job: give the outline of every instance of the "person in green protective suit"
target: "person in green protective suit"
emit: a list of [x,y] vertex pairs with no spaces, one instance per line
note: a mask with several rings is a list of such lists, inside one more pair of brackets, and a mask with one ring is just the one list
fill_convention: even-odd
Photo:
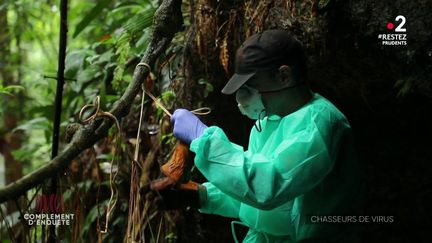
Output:
[[[235,94],[241,113],[257,121],[251,131],[247,150],[240,146],[229,141],[223,130],[216,126],[208,127],[189,111],[184,109],[177,109],[172,117],[175,137],[190,145],[190,150],[195,153],[195,165],[208,181],[200,186],[195,197],[189,197],[199,201],[189,205],[198,205],[200,212],[240,219],[232,223],[232,228],[236,223],[246,226],[250,229],[242,242],[357,242],[355,217],[359,215],[363,184],[361,178],[360,167],[353,146],[353,140],[350,125],[346,118],[329,100],[310,90],[307,80],[306,60],[301,43],[285,30],[268,30],[249,37],[237,51],[235,63],[235,73],[222,90],[224,94]],[[338,216],[337,219],[350,216],[351,222],[330,223],[319,220],[324,216]],[[234,233],[235,242],[239,241]]]

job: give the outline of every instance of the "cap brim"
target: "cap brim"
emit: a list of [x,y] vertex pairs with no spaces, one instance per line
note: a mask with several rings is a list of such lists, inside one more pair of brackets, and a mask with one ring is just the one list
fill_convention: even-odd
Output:
[[232,94],[236,91],[245,83],[255,74],[255,72],[253,73],[243,74],[239,74],[235,73],[224,87],[221,92],[224,94]]

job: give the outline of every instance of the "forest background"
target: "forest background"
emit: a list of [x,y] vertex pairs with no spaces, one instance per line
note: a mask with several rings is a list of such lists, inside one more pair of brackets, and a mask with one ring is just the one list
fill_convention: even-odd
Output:
[[[432,153],[430,141],[432,130],[432,1],[314,0],[223,1],[209,0],[187,1],[130,1],[108,0],[91,1],[75,0],[68,1],[68,27],[59,139],[59,156],[52,156],[56,93],[61,52],[59,47],[60,25],[60,1],[2,0],[0,6],[0,154],[1,242],[35,242],[39,240],[62,239],[66,242],[119,242],[128,240],[162,242],[231,242],[230,219],[200,214],[195,210],[160,211],[155,207],[153,198],[139,194],[139,186],[159,176],[159,166],[167,161],[176,143],[172,135],[168,116],[146,96],[143,107],[143,121],[140,127],[141,140],[138,167],[133,162],[141,103],[140,86],[141,81],[170,111],[182,107],[193,109],[208,105],[213,113],[200,117],[208,124],[222,127],[232,141],[246,147],[252,123],[238,112],[234,97],[223,95],[219,92],[232,73],[235,50],[248,36],[269,28],[284,28],[296,35],[304,44],[308,55],[309,75],[313,90],[325,96],[338,106],[351,122],[364,167],[368,189],[364,215],[394,215],[394,223],[363,224],[363,242],[427,242],[431,215],[432,189]],[[61,194],[61,211],[75,214],[73,225],[56,227],[28,227],[21,215],[35,210],[37,194]],[[79,122],[79,112],[84,105],[94,103],[98,95],[102,111],[113,111],[120,121],[121,133],[113,125],[109,132],[90,133],[100,126],[107,129],[114,123],[110,118],[84,126]],[[399,15],[406,17],[407,46],[384,46],[377,35],[394,33],[387,23],[400,24],[394,19]],[[120,163],[112,168],[119,173],[116,179],[118,198],[110,219],[108,235],[98,233],[105,220],[106,206],[110,204],[111,159]],[[27,188],[12,192],[5,186],[54,163],[64,164],[51,168],[49,176],[39,178]],[[71,140],[78,141],[86,136],[90,137],[70,153],[65,153]],[[135,67],[143,59],[150,63],[152,73],[146,78],[148,71],[141,66],[134,74]],[[191,176],[198,182],[206,181],[195,169]]]

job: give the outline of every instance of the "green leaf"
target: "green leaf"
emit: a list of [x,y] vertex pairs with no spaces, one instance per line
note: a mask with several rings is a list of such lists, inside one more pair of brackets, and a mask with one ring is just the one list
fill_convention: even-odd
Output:
[[120,11],[128,9],[137,7],[141,8],[142,6],[143,5],[139,3],[134,1],[128,1],[126,2],[122,2],[116,5],[112,12],[120,12]]
[[144,52],[147,47],[150,40],[150,31],[146,30],[141,36],[135,44],[135,51],[136,53],[140,53]]
[[28,121],[21,125],[15,128],[12,132],[14,132],[18,130],[25,130],[23,131],[32,130],[50,130],[51,128],[51,124],[47,118],[43,117],[39,117]]
[[167,90],[161,94],[161,98],[165,107],[172,107],[174,104],[176,96],[175,92],[174,92],[171,90]]
[[109,154],[100,154],[96,156],[96,159],[103,160],[108,160],[112,159],[113,156]]
[[0,94],[4,94],[12,96],[12,93],[2,90],[0,90]]
[[44,117],[51,117],[54,112],[54,105],[52,104],[48,104],[50,105],[45,105],[34,107],[30,112],[29,110],[29,114],[33,116]]
[[11,152],[12,155],[15,160],[20,161],[24,161],[29,158],[31,158],[34,153],[35,153],[37,149],[38,148],[34,147],[30,149],[28,148],[22,149],[18,149]]
[[116,61],[117,65],[117,66],[114,70],[113,76],[114,75],[112,83],[113,87],[116,91],[122,91],[124,87],[121,86],[123,85],[122,78],[123,80],[124,67],[130,52],[130,43],[131,37],[128,33],[123,33],[119,38],[117,41],[116,45],[117,51],[116,49],[116,53],[118,56]]
[[114,56],[112,55],[114,55],[112,50],[111,49],[107,51],[100,55],[98,59],[93,63],[96,64],[101,64],[110,62],[112,57]]
[[0,93],[10,95],[12,95],[12,91],[17,91],[24,90],[24,87],[23,86],[15,85],[4,86],[0,84]]
[[89,230],[91,226],[96,219],[98,215],[98,206],[99,208],[100,206],[99,211],[102,215],[103,213],[103,207],[101,207],[100,208],[101,204],[97,204],[99,205],[96,205],[91,209],[87,215],[86,219],[85,220],[84,225],[82,229],[82,234],[85,235]]
[[0,5],[0,11],[1,11],[7,8],[8,2],[6,2]]
[[66,189],[63,193],[62,197],[64,202],[70,201],[68,200],[71,198],[72,194],[72,190],[68,189],[67,191]]
[[77,81],[80,83],[86,82],[94,79],[98,77],[102,74],[97,66],[93,65],[89,66],[89,67],[78,73],[77,77]]
[[99,16],[102,12],[111,2],[111,0],[100,0],[94,8],[90,10],[90,11],[78,24],[73,35],[73,39],[74,38],[86,28],[90,23],[92,21]]
[[115,226],[123,227],[124,226],[126,222],[125,217],[118,217],[113,221],[112,225]]
[[204,95],[204,97],[207,97],[209,93],[213,92],[214,91],[214,87],[213,86],[209,81],[209,80],[202,78],[198,80],[198,83],[205,86]]
[[398,91],[397,97],[402,97],[406,95],[412,91],[413,85],[415,82],[414,78],[409,77],[409,78],[402,79],[396,80],[398,81],[394,84],[394,88],[400,89]]
[[68,53],[65,62],[65,76],[68,78],[75,78],[79,70],[83,65],[84,61],[87,56],[91,55],[88,50],[84,49],[78,49],[80,50],[75,50]]
[[133,17],[128,20],[124,26],[124,28],[126,32],[133,36],[138,34],[139,33],[143,33],[144,29],[151,26],[152,24],[153,19],[155,11],[155,9],[152,9],[148,10],[142,11],[138,13]]
[[165,239],[169,242],[175,242],[177,239],[177,237],[175,233],[171,232],[165,236]]
[[15,85],[10,85],[8,87],[7,85],[4,89],[7,91],[18,90],[24,90],[24,87],[23,86]]
[[79,188],[84,190],[85,193],[88,193],[90,189],[91,189],[94,182],[91,180],[86,180],[82,182],[81,182],[78,184]]

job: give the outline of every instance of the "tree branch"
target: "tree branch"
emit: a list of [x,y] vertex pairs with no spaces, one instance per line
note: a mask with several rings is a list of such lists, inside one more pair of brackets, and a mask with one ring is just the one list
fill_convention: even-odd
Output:
[[[44,166],[24,176],[18,180],[4,187],[0,188],[0,203],[16,198],[23,194],[28,190],[43,182],[44,180],[49,178],[53,175],[62,171],[68,166],[71,161],[83,151],[90,147],[98,141],[106,136],[109,129],[113,124],[110,119],[105,119],[102,123],[96,121],[82,127],[77,131],[72,140],[63,151]],[[170,43],[175,33],[181,29],[182,25],[181,0],[164,0],[156,12],[153,21],[153,31],[149,45],[141,61],[153,66],[157,58],[167,47]],[[140,90],[142,81],[146,78],[150,71],[145,67],[139,66],[135,68],[133,79],[122,96],[114,105],[110,112],[119,119],[127,115],[134,99]]]

